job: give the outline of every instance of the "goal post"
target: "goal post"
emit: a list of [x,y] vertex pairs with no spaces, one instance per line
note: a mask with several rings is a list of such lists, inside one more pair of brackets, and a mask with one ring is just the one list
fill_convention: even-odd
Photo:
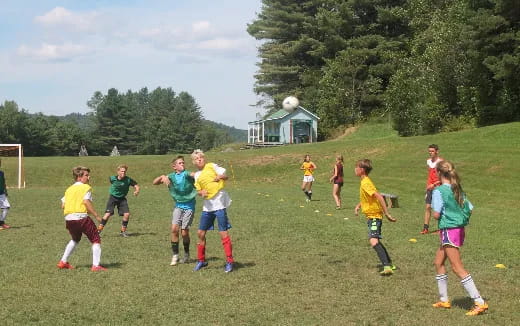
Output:
[[0,161],[2,157],[17,157],[17,186],[20,190],[20,188],[25,188],[25,178],[23,166],[23,148],[21,144],[0,144]]

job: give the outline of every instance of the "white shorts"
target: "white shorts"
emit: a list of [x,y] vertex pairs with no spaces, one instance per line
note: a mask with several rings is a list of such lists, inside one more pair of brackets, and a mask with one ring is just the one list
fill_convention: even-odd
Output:
[[3,195],[0,195],[0,209],[10,208],[10,204],[8,200],[6,195],[5,194],[1,194]]
[[306,183],[315,181],[314,177],[312,175],[308,175],[303,177],[303,182],[307,182]]

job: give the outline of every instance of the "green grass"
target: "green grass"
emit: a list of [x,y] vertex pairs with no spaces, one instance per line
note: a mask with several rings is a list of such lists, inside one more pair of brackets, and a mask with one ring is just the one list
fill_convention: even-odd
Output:
[[[155,176],[169,172],[170,156],[25,158],[27,189],[10,189],[11,210],[8,220],[13,229],[0,232],[1,255],[0,274],[2,281],[0,319],[2,325],[27,324],[55,325],[76,324],[118,325],[130,323],[140,325],[204,324],[221,325],[514,325],[519,318],[520,268],[519,263],[520,230],[517,225],[520,164],[520,123],[509,124],[430,136],[399,138],[386,124],[367,124],[341,140],[264,149],[207,154],[209,159],[225,166],[231,178],[226,186],[234,202],[228,211],[233,225],[231,232],[238,269],[230,274],[223,273],[223,251],[216,232],[208,232],[209,267],[199,272],[192,272],[193,264],[170,267],[169,231],[172,201],[164,187],[150,185]],[[465,266],[471,273],[479,289],[491,306],[488,314],[471,318],[463,315],[471,303],[455,275],[450,272],[449,290],[453,305],[452,310],[440,311],[430,307],[438,296],[432,259],[439,242],[436,235],[421,236],[427,146],[431,143],[439,143],[442,157],[452,160],[461,174],[464,187],[475,207],[462,255]],[[103,212],[108,190],[108,179],[118,163],[128,163],[130,176],[138,180],[142,188],[140,196],[129,199],[132,216],[128,231],[134,235],[126,239],[118,237],[119,218],[114,215],[105,229],[102,240],[102,263],[110,269],[103,273],[90,273],[91,255],[89,242],[84,239],[69,260],[78,269],[62,271],[54,268],[69,238],[58,202],[71,180],[70,169],[79,163],[91,167],[96,209]],[[364,218],[353,216],[353,207],[357,202],[359,181],[353,174],[354,161],[365,157],[373,160],[374,168],[371,176],[380,191],[398,194],[401,208],[391,210],[399,220],[396,224],[385,223],[383,227],[384,242],[399,269],[392,277],[383,278],[378,275],[376,254],[368,245]],[[335,211],[328,180],[336,152],[345,155],[345,184],[342,195],[345,209]],[[318,166],[312,203],[306,203],[300,190],[301,176],[299,165],[307,152]],[[3,159],[3,167],[11,186],[15,180],[13,158]],[[194,231],[192,231],[192,256],[196,256]],[[499,263],[506,264],[506,269],[494,268]],[[409,242],[410,237],[419,240],[414,244]]]

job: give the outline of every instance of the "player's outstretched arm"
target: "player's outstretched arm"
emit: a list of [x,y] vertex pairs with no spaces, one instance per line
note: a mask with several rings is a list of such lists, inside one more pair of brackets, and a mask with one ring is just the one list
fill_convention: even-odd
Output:
[[396,222],[398,220],[396,219],[394,217],[393,218],[389,212],[385,202],[384,198],[380,193],[376,192],[375,191],[374,195],[380,204],[383,210],[383,212],[387,219],[392,222]]

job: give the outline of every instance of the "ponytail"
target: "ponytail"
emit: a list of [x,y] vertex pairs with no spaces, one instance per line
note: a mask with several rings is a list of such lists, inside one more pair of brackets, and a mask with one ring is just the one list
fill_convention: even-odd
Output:
[[464,195],[461,183],[460,178],[457,173],[454,166],[451,162],[447,161],[442,161],[438,163],[436,168],[439,176],[449,180],[451,185],[451,189],[454,195],[455,199],[459,205],[459,206],[463,207],[464,203]]

